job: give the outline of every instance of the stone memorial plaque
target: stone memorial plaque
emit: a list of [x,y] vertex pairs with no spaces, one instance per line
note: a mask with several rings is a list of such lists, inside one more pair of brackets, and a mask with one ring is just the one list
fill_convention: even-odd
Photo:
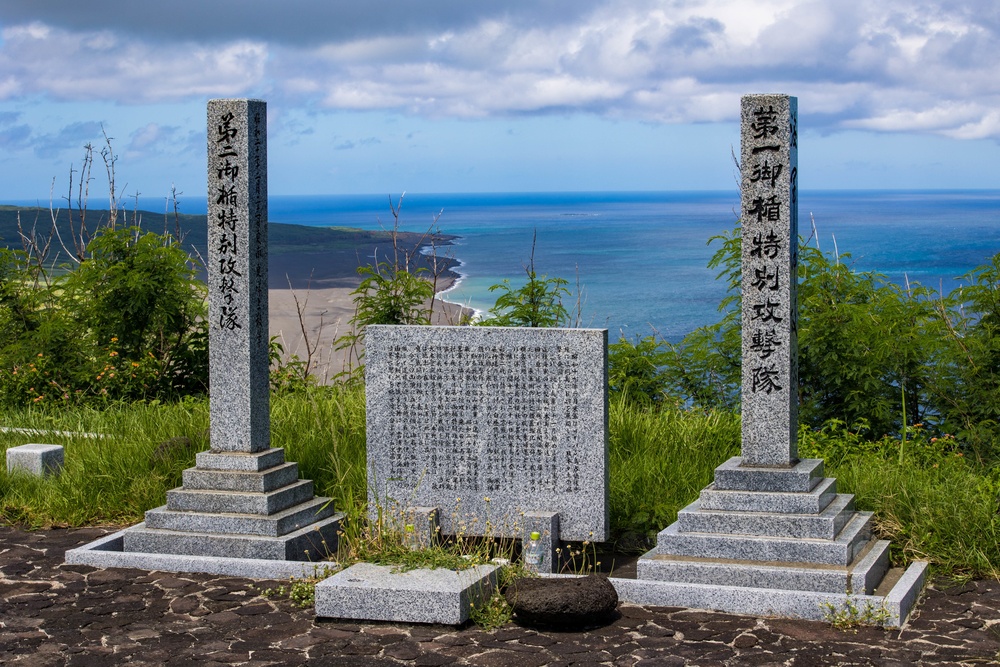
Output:
[[369,501],[389,510],[417,506],[438,507],[442,533],[519,535],[524,512],[558,512],[561,540],[606,540],[608,535],[607,372],[607,330],[370,325],[366,330],[366,380]]
[[261,100],[221,99],[208,102],[208,285],[209,297],[210,417],[212,450],[253,453],[266,450],[270,447],[267,253],[267,185],[266,104]]
[[742,98],[741,157],[742,229],[742,465],[788,467],[797,461],[797,216],[797,99],[786,95],[749,95]]

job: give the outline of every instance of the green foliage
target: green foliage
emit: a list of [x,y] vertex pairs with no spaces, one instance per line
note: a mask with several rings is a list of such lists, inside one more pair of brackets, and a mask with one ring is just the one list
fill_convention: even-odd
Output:
[[434,295],[431,283],[403,268],[383,262],[376,267],[367,266],[358,268],[358,273],[364,277],[358,288],[351,293],[355,295],[356,311],[351,323],[363,326],[370,324],[411,324],[422,325],[429,324],[429,314],[423,305]]
[[651,335],[633,342],[622,336],[619,341],[608,346],[608,366],[609,388],[612,393],[620,394],[629,400],[645,406],[656,406],[671,402],[666,393],[667,387],[666,377],[660,370],[671,359],[665,344]]
[[490,310],[492,317],[483,320],[481,324],[485,326],[529,327],[555,327],[567,325],[570,317],[562,302],[562,297],[569,294],[566,280],[561,278],[550,278],[544,275],[540,277],[530,268],[527,272],[528,281],[516,290],[507,279],[490,287],[490,292],[499,291],[495,304]]
[[[946,297],[915,284],[904,288],[887,281],[883,275],[851,269],[848,255],[830,257],[809,246],[799,245],[798,392],[800,421],[816,429],[833,420],[848,424],[864,423],[875,438],[885,435],[904,436],[914,424],[925,424],[936,435],[952,434],[983,462],[1000,457],[1000,437],[996,418],[1000,410],[1000,254],[967,276],[970,285]],[[720,306],[721,321],[690,333],[680,344],[669,345],[665,362],[660,366],[667,392],[687,403],[713,409],[739,409],[741,366],[740,297],[741,277],[740,228],[709,241],[722,243],[708,266],[721,269],[719,278],[725,280],[730,290]]]
[[609,497],[610,519],[614,532],[627,541],[635,541],[628,536],[638,534],[640,547],[644,546],[646,539],[674,521],[678,510],[697,498],[700,490],[712,482],[714,468],[740,451],[740,422],[737,414],[668,408],[653,412],[637,406],[625,396],[618,394],[611,397],[609,417],[610,440],[609,447]]
[[51,278],[22,253],[0,250],[0,403],[19,404],[46,402],[69,404],[94,401],[172,398],[205,391],[207,383],[207,335],[203,287],[197,283],[189,257],[171,237],[142,232],[137,228],[114,229],[107,227],[98,231],[87,247],[87,256],[78,266]]
[[284,347],[276,335],[269,340],[269,351],[270,371],[269,376],[271,392],[279,393],[303,392],[317,385],[315,377],[309,373],[307,362],[294,354],[286,359]]
[[937,314],[942,325],[941,335],[946,342],[943,350],[935,360],[934,372],[927,386],[927,390],[939,415],[940,430],[955,435],[978,460],[989,460],[1000,456],[1000,330],[1000,252],[989,261],[963,277],[969,284],[951,295],[950,299],[936,302]]
[[489,288],[491,292],[500,291],[494,306],[490,309],[491,317],[485,319],[479,323],[485,326],[530,327],[552,327],[567,326],[570,322],[570,316],[562,302],[563,297],[571,294],[566,286],[568,281],[559,277],[537,276],[534,262],[535,238],[533,238],[530,260],[525,269],[528,281],[519,288],[514,288],[508,279]]
[[883,626],[891,620],[891,614],[883,601],[877,605],[864,601],[859,604],[855,598],[849,595],[840,606],[827,602],[821,603],[824,613],[824,619],[834,627],[841,630],[852,630],[856,632],[859,626]]
[[931,410],[925,391],[933,360],[942,336],[932,304],[933,294],[918,285],[907,290],[886,281],[880,274],[855,272],[843,261],[832,261],[814,248],[802,247],[800,251],[799,322],[799,375],[800,417],[803,422],[817,426],[832,418],[851,423],[864,419],[876,435],[901,432],[904,405],[910,424],[922,422]]
[[718,307],[722,316],[719,322],[697,329],[689,334],[678,344],[667,344],[669,353],[662,371],[669,393],[685,403],[711,409],[738,410],[740,405],[741,353],[740,289],[741,279],[741,231],[739,226],[731,232],[709,238],[708,244],[718,241],[722,244],[707,264],[710,269],[721,269],[716,279],[725,279],[729,291]]

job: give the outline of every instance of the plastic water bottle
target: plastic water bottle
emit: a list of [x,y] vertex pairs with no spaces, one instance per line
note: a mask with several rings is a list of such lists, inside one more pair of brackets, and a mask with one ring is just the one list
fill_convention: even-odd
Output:
[[404,545],[411,550],[417,550],[421,547],[415,531],[415,526],[412,524],[407,524],[404,526],[403,541]]
[[540,538],[540,533],[534,530],[530,535],[530,539],[524,550],[524,563],[527,568],[535,571],[539,571],[544,561],[544,555]]

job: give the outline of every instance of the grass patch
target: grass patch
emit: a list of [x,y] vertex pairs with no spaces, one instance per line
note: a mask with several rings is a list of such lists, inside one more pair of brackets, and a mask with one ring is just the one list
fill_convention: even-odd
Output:
[[729,413],[671,409],[653,412],[616,397],[611,400],[609,415],[610,522],[614,531],[627,543],[634,541],[641,547],[640,535],[650,539],[660,530],[676,520],[678,510],[695,500],[703,488],[712,482],[715,468],[729,458],[740,453],[740,416]]
[[[44,480],[0,470],[0,523],[32,526],[131,525],[141,520],[145,510],[165,504],[166,491],[181,485],[181,471],[194,465],[196,452],[208,448],[208,403],[204,400],[188,400],[173,404],[114,405],[100,410],[91,408],[0,410],[0,425],[103,435],[101,439],[12,433],[0,434],[5,447],[34,442],[61,444],[66,448],[66,466],[61,474]],[[911,436],[902,451],[898,441],[869,442],[841,427],[819,432],[802,431],[800,456],[825,458],[827,474],[837,478],[840,492],[856,494],[858,508],[875,512],[875,535],[893,542],[892,560],[898,565],[918,558],[931,560],[936,574],[965,577],[1000,577],[1000,467],[968,459],[952,443]],[[712,481],[714,468],[739,451],[740,417],[731,413],[673,409],[647,410],[613,397],[610,406],[610,520],[617,552],[648,548],[652,536],[675,520],[679,509],[696,499],[700,490]],[[272,398],[272,445],[285,448],[288,460],[299,462],[301,476],[315,481],[317,494],[333,498],[337,508],[354,519],[346,537],[355,541],[358,559],[369,559],[377,546],[391,554],[394,546],[367,544],[362,533],[367,517],[364,390],[361,386],[333,386]],[[503,556],[493,545],[488,557]],[[460,551],[479,547],[470,541]]]

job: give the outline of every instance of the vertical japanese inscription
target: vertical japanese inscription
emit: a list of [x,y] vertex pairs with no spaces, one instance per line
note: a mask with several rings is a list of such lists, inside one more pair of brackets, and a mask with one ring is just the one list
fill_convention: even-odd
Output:
[[741,121],[742,261],[742,466],[789,466],[797,460],[797,335],[797,98],[781,95],[750,95],[742,98]]
[[262,100],[209,100],[207,118],[208,185],[208,251],[211,445],[214,450],[256,452],[269,448],[267,257],[266,105]]

